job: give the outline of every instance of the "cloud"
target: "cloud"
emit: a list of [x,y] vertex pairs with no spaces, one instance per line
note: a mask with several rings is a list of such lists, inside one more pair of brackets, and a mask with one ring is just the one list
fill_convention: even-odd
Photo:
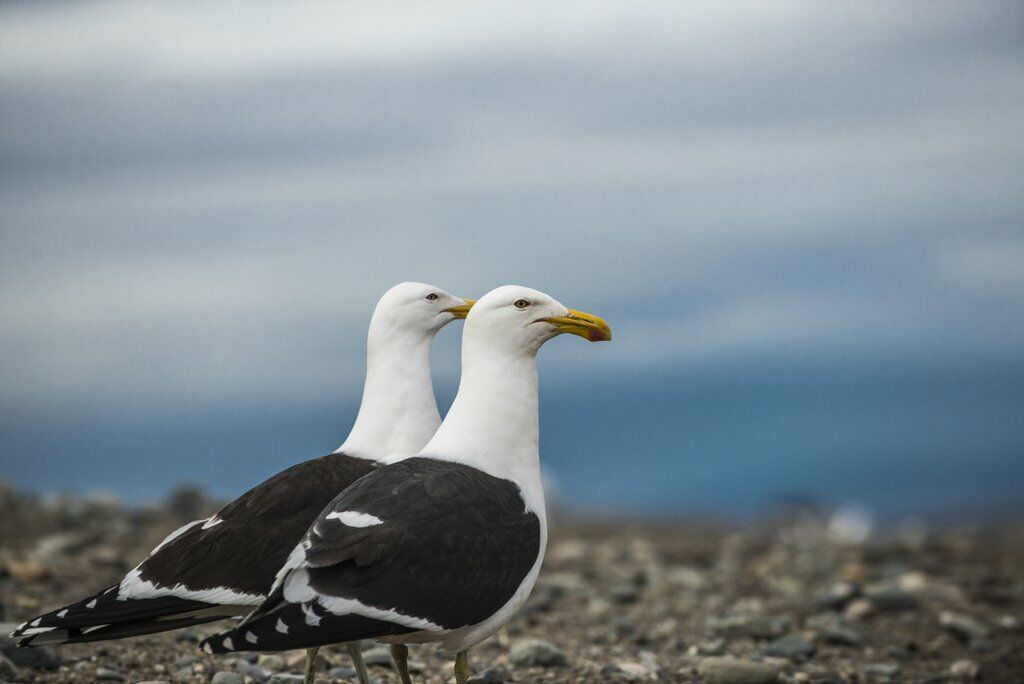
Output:
[[[616,344],[599,357],[609,373],[681,368],[777,353],[887,354],[1006,358],[1024,341],[1022,326],[1008,323],[1024,286],[1015,275],[1024,144],[1017,122],[1023,101],[1015,4],[816,5],[807,3],[645,4],[626,11],[617,3],[519,4],[417,3],[196,5],[110,2],[7,4],[0,8],[0,203],[0,336],[5,402],[40,405],[112,396],[144,411],[156,396],[189,404],[257,401],[268,391],[310,398],[360,383],[364,324],[377,295],[396,280],[421,279],[472,296],[507,281],[545,288],[568,303],[605,314],[616,326]],[[457,373],[457,353],[449,343],[438,350],[441,372],[450,382]],[[548,355],[569,369],[584,363],[562,344]],[[1000,330],[995,339],[967,337],[966,329]]]

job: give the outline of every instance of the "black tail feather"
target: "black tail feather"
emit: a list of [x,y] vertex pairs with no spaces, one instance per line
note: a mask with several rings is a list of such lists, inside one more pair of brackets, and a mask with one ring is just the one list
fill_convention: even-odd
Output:
[[226,618],[230,616],[221,614],[184,617],[157,618],[110,625],[101,625],[90,628],[56,628],[24,638],[17,643],[19,647],[28,647],[62,644],[84,643],[145,635],[192,626]]
[[25,622],[12,633],[12,637],[21,639],[19,645],[25,646],[92,641],[149,633],[186,626],[175,622],[185,620],[189,626],[244,612],[244,606],[239,608],[168,596],[145,599],[118,599],[118,586],[114,585],[98,593]]
[[339,616],[307,604],[287,604],[281,608],[255,619],[248,619],[243,625],[207,638],[201,644],[202,649],[208,653],[224,653],[236,651],[275,651],[295,649],[403,634],[416,631],[397,624],[353,614]]

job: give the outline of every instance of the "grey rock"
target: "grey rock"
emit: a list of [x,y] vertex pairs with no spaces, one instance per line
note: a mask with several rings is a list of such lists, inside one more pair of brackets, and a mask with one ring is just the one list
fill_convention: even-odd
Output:
[[617,672],[618,677],[626,681],[631,682],[657,681],[657,674],[640,663],[622,661],[616,664]]
[[612,589],[611,594],[614,601],[620,604],[629,604],[637,602],[641,596],[636,586],[629,584],[620,584]]
[[184,643],[199,643],[199,635],[195,630],[187,629],[180,632],[175,635],[175,640]]
[[546,641],[538,639],[524,639],[513,644],[510,650],[510,660],[516,667],[528,667],[532,666],[549,667],[568,667],[569,663],[567,656],[561,649]]
[[724,654],[726,643],[724,639],[718,638],[704,641],[691,648],[692,652],[703,656],[715,656]]
[[256,682],[261,684],[269,680],[270,674],[260,667],[251,663],[244,659],[240,658],[235,661],[236,665],[236,672],[240,674],[244,677],[248,677]]
[[257,661],[257,665],[267,672],[272,673],[281,672],[286,669],[286,663],[283,657],[275,654],[263,654],[265,655],[260,655]]
[[328,673],[332,678],[347,679],[354,679],[357,677],[357,673],[355,669],[351,667],[334,667],[329,670]]
[[965,641],[969,641],[977,639],[984,639],[988,637],[990,632],[988,627],[969,615],[947,611],[943,611],[939,617],[940,624],[961,639]]
[[779,667],[766,663],[755,662],[731,657],[709,657],[702,660],[698,665],[698,673],[709,684],[769,684],[776,681],[780,671]]
[[855,647],[862,645],[864,640],[862,635],[857,631],[851,628],[840,625],[834,625],[829,627],[824,631],[823,638],[826,644]]
[[970,640],[969,645],[970,650],[979,653],[985,653],[992,652],[996,647],[995,643],[990,638],[975,638]]
[[96,670],[95,675],[96,680],[101,681],[124,681],[125,677],[120,671],[115,668],[101,667]]
[[4,654],[0,653],[0,680],[16,680],[21,678],[21,673],[17,666]]
[[711,620],[709,624],[712,630],[720,634],[731,637],[747,637],[757,639],[769,639],[777,637],[781,634],[782,630],[779,623],[762,617],[745,615],[731,615]]
[[898,676],[901,669],[897,663],[873,663],[865,665],[862,669],[862,673],[869,681],[889,681]]
[[266,684],[301,684],[305,681],[302,675],[287,673],[278,673],[271,676]]
[[859,593],[859,588],[856,584],[849,582],[836,582],[815,597],[814,601],[819,607],[831,610],[841,610],[851,600],[857,597]]
[[222,671],[217,671],[212,677],[209,684],[244,684],[245,679],[244,675],[238,672]]
[[771,657],[785,658],[796,661],[801,661],[811,657],[815,653],[816,648],[813,644],[796,634],[789,634],[776,639],[770,643],[766,647],[764,651],[764,655]]
[[189,681],[193,678],[194,672],[191,666],[183,667],[176,670],[172,673],[172,679],[175,681]]
[[980,673],[979,665],[975,661],[966,659],[956,661],[950,665],[949,672],[951,678],[959,680],[972,680],[977,679]]
[[56,670],[60,665],[61,661],[60,657],[54,649],[45,646],[32,648],[19,648],[15,646],[8,650],[4,650],[4,653],[16,666],[37,669]]
[[508,681],[508,673],[500,668],[488,668],[483,671],[469,678],[468,684],[503,684]]
[[919,605],[919,600],[915,595],[895,586],[887,585],[866,588],[865,594],[876,610],[887,612],[897,612],[917,609]]
[[371,666],[375,665],[379,666],[392,667],[393,663],[390,653],[390,649],[386,646],[375,646],[363,652],[363,660],[366,666]]

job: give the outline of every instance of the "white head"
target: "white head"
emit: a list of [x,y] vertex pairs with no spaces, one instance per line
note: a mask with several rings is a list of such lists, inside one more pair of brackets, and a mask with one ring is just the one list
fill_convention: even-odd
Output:
[[507,285],[488,292],[473,307],[467,319],[463,338],[465,345],[480,346],[489,355],[504,352],[508,354],[534,356],[545,341],[563,333],[575,334],[591,341],[607,341],[611,339],[610,327],[597,316],[568,308],[545,293],[521,286]]
[[391,287],[378,301],[371,320],[369,337],[379,336],[379,340],[374,339],[371,346],[390,340],[403,341],[415,339],[429,339],[448,323],[457,319],[464,319],[474,302],[451,294],[433,285],[413,282],[404,282]]
[[[532,477],[539,486],[539,427],[536,353],[544,342],[562,333],[570,333],[592,341],[610,340],[612,334],[607,324],[597,316],[569,309],[545,293],[519,286],[503,286],[491,291],[476,302],[468,316],[463,334],[462,375],[458,394],[442,425],[423,451],[424,455],[471,464],[497,476],[513,479],[522,485]],[[532,496],[533,505],[540,506],[539,492]]]
[[435,285],[407,282],[394,286],[380,298],[372,317],[367,338],[367,369],[360,409],[350,434],[337,451],[356,456],[384,461],[413,455],[429,441],[440,423],[429,365],[429,352],[432,339],[442,327],[453,320],[464,319],[475,302],[449,294]]

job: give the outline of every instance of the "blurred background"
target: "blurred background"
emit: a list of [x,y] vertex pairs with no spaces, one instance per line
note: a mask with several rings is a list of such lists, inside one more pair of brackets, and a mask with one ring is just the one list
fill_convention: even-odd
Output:
[[[541,353],[542,453],[556,499],[579,511],[657,516],[699,514],[748,519],[783,500],[815,501],[881,520],[990,518],[1019,513],[1024,504],[1024,48],[1021,3],[385,3],[194,3],[105,1],[0,4],[0,479],[43,493],[108,491],[130,502],[153,501],[184,480],[229,498],[291,463],[331,451],[346,437],[361,393],[366,325],[378,295],[399,280],[422,280],[471,297],[504,283],[528,284],[609,320],[616,337],[608,346],[558,339]],[[460,326],[452,324],[435,340],[434,365],[440,404],[446,408],[457,386]]]

